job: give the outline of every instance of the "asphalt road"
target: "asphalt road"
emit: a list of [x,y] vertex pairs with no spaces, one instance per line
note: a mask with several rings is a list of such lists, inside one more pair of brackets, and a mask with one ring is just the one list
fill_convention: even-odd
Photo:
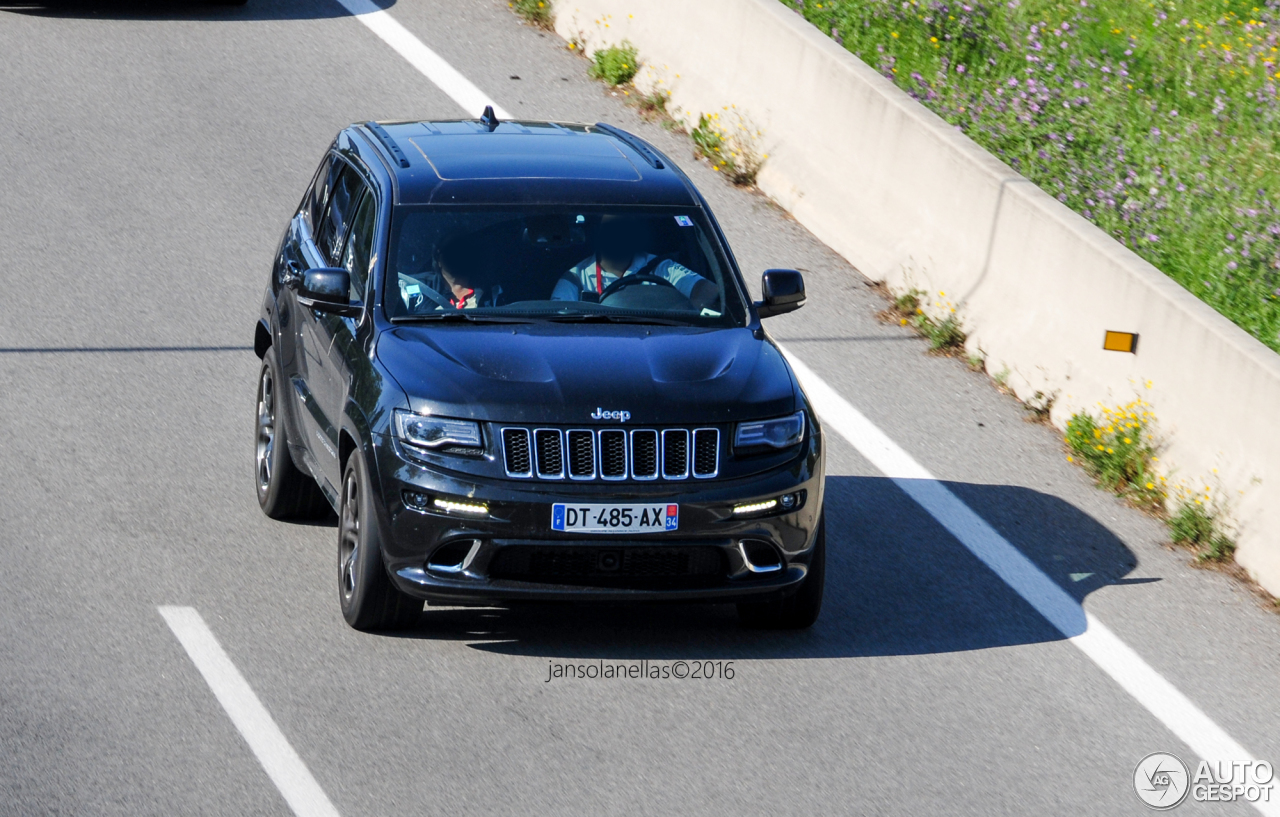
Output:
[[[156,608],[173,604],[196,609],[340,814],[607,813],[1145,814],[1130,785],[1135,763],[1154,750],[1197,756],[840,437],[829,433],[829,573],[825,612],[811,632],[743,632],[731,607],[428,608],[419,631],[401,636],[359,635],[344,624],[336,601],[335,528],[274,523],[259,513],[252,486],[253,323],[276,243],[326,144],[349,121],[468,115],[333,0],[249,0],[248,7],[80,2],[0,11],[0,548],[0,806],[3,814],[289,814],[287,804]],[[681,163],[711,200],[748,278],[777,265],[805,270],[810,305],[768,325],[778,338],[1255,756],[1280,763],[1280,618],[1222,575],[1192,568],[1186,554],[1166,548],[1163,526],[1099,491],[1064,457],[1057,434],[958,361],[926,355],[924,342],[873,317],[885,304],[859,274],[761,196],[733,188],[690,157],[688,142],[648,122],[585,75],[585,64],[553,36],[524,25],[498,1],[401,0],[388,12],[509,111],[524,117],[613,122],[643,134]],[[732,660],[732,680],[546,680],[553,662]],[[1185,803],[1184,813],[1246,814],[1248,805]]]

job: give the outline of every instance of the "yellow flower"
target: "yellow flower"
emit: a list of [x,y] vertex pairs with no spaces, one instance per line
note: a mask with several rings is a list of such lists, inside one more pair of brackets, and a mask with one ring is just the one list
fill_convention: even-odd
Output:
[[1074,462],[1074,460],[1072,456],[1068,455],[1067,457],[1067,461],[1070,462]]
[[1130,438],[1127,437],[1123,440],[1125,444],[1131,444],[1132,442]]
[[1155,488],[1155,484],[1151,482],[1147,482],[1149,483],[1146,483],[1146,487],[1149,491],[1150,490]]
[[891,37],[896,39],[900,36],[899,35],[895,30],[895,32],[891,32]]

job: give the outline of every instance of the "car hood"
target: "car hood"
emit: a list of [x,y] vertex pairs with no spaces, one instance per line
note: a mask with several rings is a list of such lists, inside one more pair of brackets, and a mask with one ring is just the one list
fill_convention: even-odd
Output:
[[796,390],[788,367],[777,347],[745,328],[719,329],[633,325],[498,324],[492,325],[400,326],[384,331],[377,342],[377,357],[406,392],[414,411],[496,422],[594,425],[609,422],[590,418],[597,410],[630,412],[629,424],[672,424],[719,423],[787,414],[796,410]]

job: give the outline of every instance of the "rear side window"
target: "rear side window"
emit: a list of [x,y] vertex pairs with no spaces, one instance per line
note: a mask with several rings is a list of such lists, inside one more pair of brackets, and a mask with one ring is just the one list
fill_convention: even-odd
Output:
[[350,298],[352,303],[364,301],[373,246],[376,223],[376,201],[371,192],[365,191],[355,210],[349,237],[343,254],[341,266],[349,272],[351,281]]
[[337,265],[343,239],[364,186],[359,176],[353,168],[340,160],[335,159],[330,174],[329,190],[321,218],[315,228],[315,242],[330,264]]
[[313,234],[322,217],[334,171],[334,164],[336,160],[330,156],[326,156],[317,171],[309,190],[300,207],[300,214],[304,215]]

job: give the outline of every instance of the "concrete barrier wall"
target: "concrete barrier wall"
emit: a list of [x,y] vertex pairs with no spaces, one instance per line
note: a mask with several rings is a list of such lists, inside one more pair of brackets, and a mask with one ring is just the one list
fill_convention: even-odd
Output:
[[[757,181],[761,189],[866,275],[900,293],[915,286],[958,308],[971,351],[985,354],[989,373],[1009,372],[1008,385],[1023,400],[1054,398],[1051,420],[1061,429],[1074,412],[1142,397],[1152,405],[1167,447],[1161,456],[1171,485],[1182,483],[1226,500],[1239,542],[1237,560],[1271,592],[1280,595],[1280,435],[1275,428],[1280,401],[1280,357],[1084,219],[1063,206],[901,91],[776,0],[555,0],[556,30],[590,51],[628,39],[639,48],[643,68],[636,84],[671,89],[671,110],[693,124],[701,112],[742,112],[764,132],[760,145],[770,156]],[[1138,332],[1140,339],[1137,355],[1103,351],[1104,330]]]

